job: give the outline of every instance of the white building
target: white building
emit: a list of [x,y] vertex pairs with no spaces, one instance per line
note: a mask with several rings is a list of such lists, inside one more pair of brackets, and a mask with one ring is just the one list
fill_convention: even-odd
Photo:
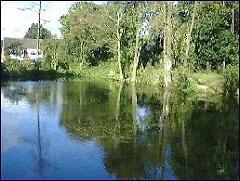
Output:
[[[15,43],[21,50],[21,54],[19,55],[13,54],[15,53],[10,53],[9,56],[12,59],[16,59],[21,63],[25,60],[27,59],[39,61],[43,61],[43,51],[41,50],[40,49],[38,53],[37,50],[37,41],[36,39],[20,38],[14,38],[4,37],[2,44],[1,50],[2,56],[1,61],[3,62],[5,58],[4,55],[3,50],[6,50],[6,48],[12,49],[9,47],[13,47]],[[43,40],[40,40],[40,44],[42,41]]]

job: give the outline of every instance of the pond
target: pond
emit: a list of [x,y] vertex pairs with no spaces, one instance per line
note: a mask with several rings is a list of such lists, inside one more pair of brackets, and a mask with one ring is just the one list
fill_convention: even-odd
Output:
[[238,112],[239,107],[236,99],[232,98],[226,99],[222,97],[212,98],[213,97],[201,98],[194,96],[188,96],[168,90],[164,91],[154,91],[151,86],[141,88],[137,85],[118,84],[106,81],[82,81],[77,82],[57,81],[42,81],[4,82],[1,87],[1,179],[239,179],[239,173],[239,154],[238,135],[239,131]]

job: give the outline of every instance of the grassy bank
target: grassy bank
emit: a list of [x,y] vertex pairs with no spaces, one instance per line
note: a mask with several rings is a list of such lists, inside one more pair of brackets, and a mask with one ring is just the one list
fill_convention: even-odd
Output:
[[[69,70],[60,70],[56,71],[51,69],[45,70],[40,66],[33,65],[30,67],[24,64],[15,65],[15,67],[11,66],[1,66],[1,80],[52,80],[61,79],[74,81],[78,81],[80,79],[96,80],[101,79],[119,82],[119,76],[117,64],[116,62],[106,62],[108,63],[103,63],[97,66],[86,66],[79,69],[79,67],[73,68]],[[195,72],[188,69],[184,67],[176,68],[172,73],[174,88],[186,93],[190,91],[201,94],[207,93],[223,93],[228,89],[237,89],[239,78],[237,72],[239,71],[235,67],[231,67],[225,71],[225,73],[213,71],[199,71]],[[163,79],[163,69],[160,64],[155,66],[139,67],[137,77],[137,84],[143,88],[140,89],[144,89],[144,87],[151,87],[154,89],[162,89],[164,84]],[[130,83],[130,75],[131,70],[128,70],[129,73],[125,75],[125,82]]]

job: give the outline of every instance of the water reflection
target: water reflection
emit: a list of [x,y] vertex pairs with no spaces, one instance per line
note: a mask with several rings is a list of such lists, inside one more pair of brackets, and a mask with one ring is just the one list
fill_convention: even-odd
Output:
[[[151,91],[139,93],[138,85],[134,83],[129,85],[105,82],[89,82],[85,81],[77,82],[45,82],[10,82],[1,88],[1,100],[2,106],[1,111],[2,137],[1,153],[3,173],[2,178],[56,178],[111,179],[234,179],[239,178],[238,171],[238,113],[238,105],[236,101],[224,99],[220,97],[215,100],[199,100],[195,97],[185,97],[167,88],[161,97],[162,93],[155,92],[151,95]],[[10,114],[16,114],[12,118]]]

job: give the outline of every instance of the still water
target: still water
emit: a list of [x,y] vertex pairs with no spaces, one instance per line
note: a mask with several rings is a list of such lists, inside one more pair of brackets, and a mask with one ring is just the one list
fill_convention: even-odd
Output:
[[233,98],[225,99],[221,97],[204,99],[194,96],[186,96],[169,91],[155,91],[150,87],[140,88],[136,85],[125,85],[101,81],[84,81],[74,82],[52,81],[28,81],[24,82],[13,82],[3,83],[1,89],[1,179],[8,179],[235,179],[239,179],[238,154],[239,150],[238,139],[239,126],[238,119],[238,101]]

